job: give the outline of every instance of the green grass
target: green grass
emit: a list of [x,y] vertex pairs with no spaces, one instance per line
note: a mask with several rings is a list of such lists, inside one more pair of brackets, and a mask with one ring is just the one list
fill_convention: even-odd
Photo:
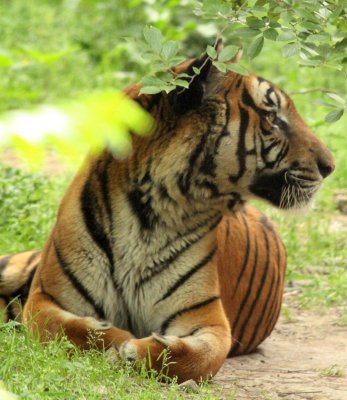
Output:
[[[139,78],[146,68],[146,63],[140,58],[137,47],[125,39],[139,37],[146,22],[155,20],[153,10],[158,7],[157,25],[165,30],[170,37],[186,39],[197,26],[197,21],[185,9],[173,11],[174,0],[169,2],[159,1],[152,7],[149,2],[118,0],[110,1],[4,0],[0,2],[0,112],[73,97],[97,88],[120,88]],[[82,353],[61,339],[42,346],[23,328],[15,328],[11,323],[0,326],[0,377],[9,389],[24,399],[102,399],[111,398],[134,399],[187,398],[187,394],[181,394],[174,383],[163,387],[151,376],[145,379],[144,373],[136,374],[131,368],[108,363],[98,352]],[[277,222],[288,253],[287,279],[302,290],[297,299],[302,306],[326,308],[333,306],[347,306],[347,235],[339,232],[330,232],[330,225],[335,208],[331,198],[337,188],[347,188],[347,143],[345,130],[346,118],[333,125],[324,124],[324,117],[328,110],[315,105],[314,101],[324,96],[318,92],[305,95],[293,95],[300,113],[333,152],[337,168],[318,195],[315,207],[308,216],[290,216],[276,212],[267,206],[261,205]],[[54,222],[59,202],[70,178],[49,178],[39,173],[28,173],[0,165],[0,253],[4,254],[42,247]],[[316,88],[330,89],[345,94],[347,90],[346,79],[328,68],[317,70],[299,68],[295,58],[286,60],[281,57],[279,47],[267,41],[263,53],[251,63],[244,61],[253,71],[273,81],[289,93]],[[182,46],[182,54],[196,55],[207,43],[195,33]],[[191,398],[216,399],[218,394],[203,386],[197,394],[189,394]],[[340,322],[342,326],[347,326],[347,314],[343,313]],[[8,67],[1,55],[12,62]],[[288,310],[287,319],[292,318]]]
[[71,400],[96,399],[143,399],[143,400],[200,398],[214,400],[218,400],[218,392],[214,391],[205,384],[201,385],[197,393],[187,393],[179,389],[175,382],[162,384],[154,373],[143,369],[139,372],[135,372],[133,367],[127,364],[119,365],[109,357],[107,353],[103,355],[96,351],[83,352],[64,339],[51,341],[44,346],[23,327],[16,326],[12,323],[0,324],[0,380],[4,381],[8,390],[18,395],[20,399],[30,400],[43,399]]

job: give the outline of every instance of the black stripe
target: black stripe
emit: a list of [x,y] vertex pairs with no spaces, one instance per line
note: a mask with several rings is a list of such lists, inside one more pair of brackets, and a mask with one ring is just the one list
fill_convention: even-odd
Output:
[[182,194],[185,195],[187,194],[190,188],[191,184],[191,179],[197,160],[205,148],[208,137],[210,134],[209,130],[204,133],[201,137],[199,142],[190,156],[188,162],[188,166],[187,171],[183,174],[179,175],[177,184]]
[[35,258],[40,254],[41,254],[41,251],[34,251],[30,256],[27,261],[25,266],[25,270],[29,265],[30,267],[30,265]]
[[193,329],[192,331],[185,335],[181,335],[177,336],[180,338],[184,338],[187,337],[192,336],[196,333],[200,331],[202,329],[207,327],[205,326],[201,327],[198,327]]
[[267,100],[262,102],[267,106],[271,106],[275,105],[274,101],[273,101],[270,96],[272,92],[273,93],[274,93],[274,89],[271,87],[269,87],[266,92],[265,95],[265,99]]
[[[254,310],[263,294],[264,287],[269,267],[270,259],[270,254],[269,239],[266,231],[262,228],[265,241],[266,249],[266,260],[264,265],[263,272],[261,279],[260,284],[257,289],[256,295],[250,308],[247,316],[244,321],[238,337],[239,342],[242,343],[246,328],[247,325],[254,311]],[[245,350],[246,353],[249,347],[250,349],[250,345],[253,341],[255,337],[258,333],[259,326],[264,317],[264,308],[261,313],[259,311],[260,318],[259,318],[249,344]],[[267,298],[271,294],[271,290],[269,290]],[[266,302],[265,307],[266,309]],[[273,278],[274,280],[274,275]]]
[[[249,344],[245,350],[246,354],[253,347],[255,343],[254,343],[259,333],[259,328],[261,323],[267,320],[270,320],[271,314],[269,301],[272,294],[273,295],[275,299],[277,297],[277,293],[273,293],[274,289],[275,277],[275,273],[273,273],[272,276],[271,283],[269,289],[268,294],[265,300],[263,310],[259,313],[259,317],[252,336],[249,342]],[[262,333],[261,338],[257,339],[259,345],[259,341],[262,341],[268,336],[267,331],[267,327],[265,327],[262,331]],[[268,315],[266,316],[267,311],[269,311]]]
[[165,334],[168,328],[173,321],[184,314],[191,311],[196,310],[205,306],[206,306],[219,299],[219,296],[213,296],[201,302],[195,304],[191,306],[184,308],[169,316],[163,323],[160,330],[161,334]]
[[196,187],[210,190],[211,194],[211,196],[215,197],[219,197],[220,195],[220,193],[217,185],[214,183],[205,179],[202,181],[198,181],[198,179],[195,183]]
[[246,145],[245,141],[246,133],[249,123],[249,115],[246,109],[239,105],[240,115],[240,120],[239,137],[236,155],[238,159],[239,165],[239,172],[235,175],[230,175],[229,178],[232,183],[236,183],[243,175],[245,173],[246,165],[246,159],[245,161],[246,153]]
[[241,217],[246,230],[246,247],[244,253],[245,254],[243,263],[240,272],[236,281],[236,285],[234,293],[236,294],[237,291],[242,277],[245,271],[248,264],[250,253],[250,234],[249,230],[248,223],[245,217],[246,213],[246,209],[243,209],[244,213],[241,213]]
[[160,300],[157,301],[156,304],[164,300],[170,296],[181,286],[194,274],[210,262],[214,256],[217,250],[216,246],[206,257],[192,268],[185,274],[178,279],[174,285],[170,287]]
[[[269,322],[266,327],[265,332],[266,332],[265,337],[269,336],[276,322],[278,317],[278,313],[276,313],[276,309],[278,304],[278,297],[276,296],[275,295],[271,304],[269,313],[268,318]],[[278,235],[274,235],[277,252],[278,257],[277,258],[278,271],[278,275],[276,283],[276,289],[278,292],[281,282],[281,256],[280,249],[278,241]],[[281,303],[281,298],[280,301]]]
[[[255,246],[254,259],[251,276],[249,281],[247,290],[244,296],[236,317],[234,321],[233,328],[234,331],[238,330],[238,326],[241,315],[244,315],[244,308],[246,304],[249,299],[250,293],[252,288],[255,275],[255,271],[257,270],[258,258],[258,244],[256,236],[255,237]],[[238,338],[238,342],[231,352],[231,355],[235,354],[240,346],[240,341]],[[243,334],[242,329],[244,329],[243,325],[240,331],[242,335]]]
[[100,319],[105,319],[105,315],[104,311],[102,307],[98,305],[90,293],[82,284],[78,279],[73,273],[70,268],[68,264],[61,253],[56,243],[53,238],[53,244],[54,248],[59,264],[66,276],[79,294],[92,306],[95,312]]
[[112,228],[113,215],[111,199],[109,191],[109,183],[108,168],[111,162],[112,162],[112,158],[113,157],[109,156],[109,159],[107,159],[102,167],[103,168],[99,167],[97,169],[97,176],[100,183],[101,192],[106,211],[110,222],[111,228]]
[[[205,157],[200,167],[200,172],[204,174],[216,178],[216,171],[217,165],[215,160],[215,156],[217,155],[219,148],[223,138],[229,135],[228,125],[230,121],[230,107],[228,99],[228,96],[231,90],[231,88],[225,92],[224,97],[224,103],[226,107],[224,124],[219,135],[214,144],[213,149],[208,148],[209,152]],[[212,122],[212,126],[216,125],[214,120],[214,122]]]
[[226,231],[225,234],[225,244],[227,245],[228,242],[230,238],[230,226],[229,219],[227,218],[225,218]]
[[282,161],[284,157],[288,154],[289,150],[289,143],[285,143],[282,147],[282,148],[278,155],[276,159],[276,166],[278,167],[280,162]]
[[[209,233],[215,229],[221,221],[221,217],[219,217],[212,222],[210,226],[207,227],[207,231],[205,231],[200,235],[192,240],[188,241],[183,248],[174,252],[172,255],[158,264],[154,264],[150,269],[150,275],[144,277],[138,282],[137,287],[138,288],[149,281],[155,276],[159,274],[168,268],[173,262],[193,245],[199,241]],[[196,232],[197,226],[195,229],[190,231],[189,234]],[[171,244],[167,244],[168,248]],[[184,240],[184,237],[181,238]],[[123,281],[124,283],[124,278]]]
[[103,227],[101,222],[97,220],[96,214],[101,212],[101,209],[97,210],[97,199],[92,187],[90,177],[86,182],[83,189],[81,193],[81,209],[85,225],[86,225],[89,234],[94,241],[98,246],[105,254],[109,262],[109,265],[111,276],[113,276],[114,270],[114,259],[111,244],[109,239]]
[[[13,256],[5,256],[0,259],[0,275],[3,272]],[[1,278],[0,276],[0,280],[1,282]]]
[[40,279],[40,289],[42,293],[43,294],[47,296],[50,300],[51,301],[55,304],[61,309],[65,311],[69,311],[64,307],[63,307],[61,303],[54,297],[46,291],[45,287],[44,287],[42,279]]
[[147,230],[152,230],[158,221],[158,217],[155,213],[151,205],[152,201],[152,196],[148,193],[144,192],[138,188],[128,191],[127,198],[133,212],[136,216],[140,224],[142,229]]
[[37,263],[30,272],[26,281],[26,282],[11,295],[12,298],[18,297],[21,301],[23,305],[24,305],[27,300],[29,293],[32,281],[39,263]]
[[263,117],[266,112],[266,111],[260,108],[254,103],[253,99],[246,88],[244,88],[242,95],[242,100],[243,104],[247,106],[252,108],[260,117]]
[[239,88],[240,87],[243,80],[242,76],[239,76],[236,82],[235,87],[235,88]]

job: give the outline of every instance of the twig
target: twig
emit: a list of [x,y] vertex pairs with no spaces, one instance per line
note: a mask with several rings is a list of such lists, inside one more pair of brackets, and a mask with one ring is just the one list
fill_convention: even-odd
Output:
[[328,89],[322,88],[318,88],[316,89],[311,89],[307,90],[299,91],[290,92],[290,95],[302,95],[310,93],[318,92],[327,93],[331,93],[339,95],[341,95],[341,94],[335,91]]

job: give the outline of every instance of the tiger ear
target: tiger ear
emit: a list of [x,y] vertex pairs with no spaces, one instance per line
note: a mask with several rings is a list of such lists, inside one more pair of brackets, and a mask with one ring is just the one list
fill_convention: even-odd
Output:
[[[192,78],[185,78],[189,83],[189,87],[185,89],[181,87],[177,87],[174,91],[170,93],[171,102],[176,113],[184,113],[200,105],[206,93],[207,86],[211,84],[215,78],[221,74],[213,65],[211,59],[206,52],[198,58],[191,62],[185,70],[181,70],[178,72],[187,74]],[[214,46],[218,54],[222,51],[223,47],[222,39],[219,39]],[[195,72],[199,70],[199,73]]]

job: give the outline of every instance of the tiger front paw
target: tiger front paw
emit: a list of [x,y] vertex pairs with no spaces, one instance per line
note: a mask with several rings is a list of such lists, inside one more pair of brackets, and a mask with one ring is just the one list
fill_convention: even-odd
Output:
[[183,343],[179,337],[175,336],[167,336],[154,333],[150,337],[139,339],[131,339],[125,342],[120,346],[119,351],[120,356],[123,360],[134,361],[144,359],[150,355],[153,360],[157,360],[165,349],[168,349],[170,353],[175,352],[175,353],[179,352],[182,348]]

